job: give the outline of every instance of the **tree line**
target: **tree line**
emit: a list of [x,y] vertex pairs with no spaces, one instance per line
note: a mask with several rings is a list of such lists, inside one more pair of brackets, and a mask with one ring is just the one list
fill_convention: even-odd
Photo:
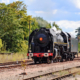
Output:
[[[51,28],[51,24],[47,22],[47,21],[40,17],[32,17],[31,15],[27,15],[27,7],[24,3],[20,1],[15,1],[17,2],[9,3],[11,4],[0,3],[0,51],[9,50],[7,51],[19,52],[24,51],[26,52],[28,48],[28,44],[29,32],[29,26],[30,28],[30,32],[31,32],[36,29],[39,29],[41,27]],[[60,29],[58,25],[57,25],[54,21],[53,26],[56,26],[57,29]]]

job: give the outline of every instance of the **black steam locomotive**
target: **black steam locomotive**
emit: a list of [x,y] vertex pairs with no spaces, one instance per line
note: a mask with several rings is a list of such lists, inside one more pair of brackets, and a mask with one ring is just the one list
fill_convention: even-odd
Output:
[[56,33],[53,29],[39,28],[41,29],[37,29],[32,32],[29,37],[29,48],[27,56],[32,58],[36,64],[37,60],[39,63],[46,62],[47,62],[47,63],[60,61],[67,60],[65,61],[69,60],[73,60],[76,54],[78,54],[78,40],[70,34],[68,33],[66,33],[62,31],[60,33]]

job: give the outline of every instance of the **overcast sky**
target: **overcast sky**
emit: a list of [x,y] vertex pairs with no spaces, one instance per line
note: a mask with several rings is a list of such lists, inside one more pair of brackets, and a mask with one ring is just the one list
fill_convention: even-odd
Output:
[[[48,22],[52,22],[51,23],[55,21],[63,31],[73,33],[71,34],[75,34],[75,29],[79,27],[80,27],[80,0],[19,0],[22,1],[27,5],[27,13],[28,15],[32,15],[32,17],[39,16],[48,21]],[[0,2],[3,2],[7,4],[12,2],[15,1],[19,1],[17,0],[0,0]]]

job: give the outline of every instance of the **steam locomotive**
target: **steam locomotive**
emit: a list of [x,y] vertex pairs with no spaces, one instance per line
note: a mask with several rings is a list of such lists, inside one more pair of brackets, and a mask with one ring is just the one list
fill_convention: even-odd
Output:
[[29,49],[27,55],[27,56],[32,58],[36,64],[36,62],[43,63],[41,62],[46,62],[48,63],[61,61],[61,63],[64,59],[66,61],[68,60],[72,60],[74,59],[76,54],[78,54],[78,41],[75,37],[68,33],[62,32],[64,31],[58,32],[57,33],[51,28],[52,29],[40,28],[41,29],[37,29],[32,32],[29,37]]

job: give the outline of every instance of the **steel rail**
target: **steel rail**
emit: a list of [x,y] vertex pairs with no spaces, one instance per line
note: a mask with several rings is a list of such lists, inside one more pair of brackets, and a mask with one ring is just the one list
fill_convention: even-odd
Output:
[[[72,67],[71,68],[67,68],[62,70],[52,71],[52,72],[49,72],[44,74],[40,74],[40,75],[33,76],[28,78],[26,78],[22,80],[35,80],[35,78],[39,78],[41,76],[42,78],[44,76],[52,75],[53,73],[56,73],[61,71],[64,71],[64,70],[66,71],[74,68],[80,68],[80,66]],[[54,80],[62,76],[55,77],[54,79],[51,80]],[[67,74],[68,76],[69,74]],[[76,73],[76,72],[75,72]],[[71,73],[70,74],[71,74]],[[62,77],[63,77],[63,76]]]
[[[18,61],[10,62],[0,63],[0,66],[9,65],[14,64],[18,64],[24,61],[23,59],[22,61]],[[34,60],[25,60],[25,62],[32,62]]]
[[18,61],[13,62],[1,63],[0,64],[0,69],[4,68],[8,68],[13,67],[22,66],[24,63],[24,65],[28,65],[34,62],[31,60],[27,60],[24,62],[25,61],[20,61],[16,62]]
[[49,80],[61,80],[61,78],[63,78],[71,76],[72,74],[76,74],[76,73],[80,72],[80,71],[75,71],[77,72],[74,72],[67,74],[61,76],[55,77]]

